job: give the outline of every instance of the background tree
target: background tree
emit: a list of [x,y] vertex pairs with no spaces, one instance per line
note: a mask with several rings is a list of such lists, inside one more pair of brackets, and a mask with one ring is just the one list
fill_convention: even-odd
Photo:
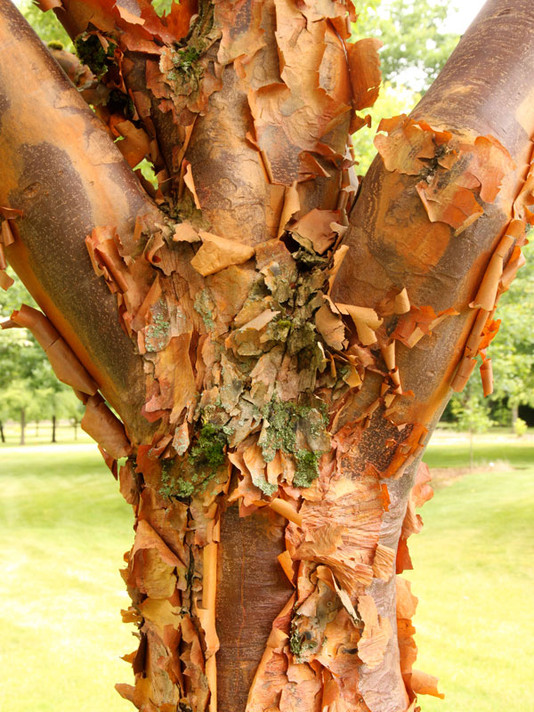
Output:
[[61,44],[64,49],[73,51],[73,46],[69,36],[57,19],[51,9],[43,11],[31,0],[22,0],[16,3],[22,13],[34,30],[46,44],[51,43]]
[[[51,2],[93,75],[72,65],[92,114],[8,1],[1,0],[0,143],[4,168],[0,185],[3,250],[48,317],[27,307],[13,313],[11,324],[31,327],[61,379],[72,385],[85,404],[84,427],[99,443],[136,515],[136,537],[124,574],[133,602],[124,617],[138,626],[141,647],[131,656],[136,684],[118,689],[143,712],[319,709],[382,712],[417,709],[417,693],[438,694],[434,679],[415,670],[411,618],[416,602],[398,573],[410,564],[405,539],[420,527],[413,508],[430,496],[420,454],[453,388],[461,390],[495,332],[494,304],[517,270],[531,205],[533,7],[525,0],[492,0],[412,114],[382,123],[379,152],[357,193],[347,140],[379,92],[377,45],[373,40],[350,44],[346,20],[353,8],[340,2],[208,2],[175,4],[163,21],[144,0],[122,4],[100,0]],[[128,168],[122,155],[133,169],[148,155],[158,178],[157,190]],[[484,366],[485,391],[492,379]]]
[[32,355],[30,351],[34,345],[27,346],[22,340],[10,342],[11,348],[4,352],[3,357],[8,358],[21,366],[11,372],[10,377],[2,390],[3,402],[2,412],[5,419],[18,420],[20,425],[20,445],[25,445],[26,426],[32,421],[36,423],[49,418],[52,422],[52,442],[56,442],[56,422],[66,409],[66,399],[70,402],[75,396],[59,384],[50,369],[48,363],[43,364],[40,353],[36,350]]
[[[8,419],[18,420],[20,424],[20,445],[25,444],[25,434],[26,426],[31,420],[40,421],[48,418],[52,420],[52,442],[55,442],[55,431],[56,419],[64,413],[69,418],[75,413],[79,403],[70,388],[58,381],[42,348],[31,333],[25,329],[3,329],[0,333],[0,388],[2,392],[2,407],[0,421],[2,425]],[[0,314],[3,321],[7,321],[10,313],[24,303],[36,308],[36,304],[20,280],[10,273],[15,282],[8,290],[0,292]],[[1,433],[3,443],[5,435],[2,427]]]
[[513,420],[517,417],[517,410],[520,405],[534,406],[534,338],[530,325],[530,316],[534,307],[534,268],[532,262],[532,244],[524,252],[530,259],[518,274],[518,278],[511,286],[509,291],[503,298],[499,308],[500,328],[492,349],[495,373],[495,387],[492,399],[504,401],[512,413]]
[[373,3],[367,3],[357,8],[358,20],[353,26],[354,39],[370,37],[379,39],[383,44],[380,52],[382,83],[377,101],[368,111],[371,118],[370,126],[364,127],[354,135],[353,140],[358,162],[357,172],[364,176],[376,154],[374,140],[381,117],[410,112],[442,68],[459,40],[459,36],[443,30],[445,18],[454,14],[456,8],[449,2],[442,0],[435,2],[413,2],[405,0],[378,1]]
[[73,437],[75,441],[78,439],[78,431],[84,412],[83,403],[75,396],[71,390],[63,389],[57,394],[57,404],[56,411],[57,417],[63,418],[67,418],[73,429]]
[[471,381],[462,393],[456,394],[451,401],[451,412],[455,420],[455,424],[457,431],[469,433],[469,466],[471,471],[473,469],[474,459],[474,435],[478,433],[483,433],[488,431],[492,423],[487,403],[484,399],[481,387],[476,387]]
[[77,399],[72,390],[66,388],[56,380],[50,384],[44,385],[37,389],[36,393],[39,403],[39,416],[43,419],[49,420],[52,426],[51,431],[51,443],[57,443],[57,429],[60,419],[68,419],[73,428],[74,439],[77,439],[77,429],[83,415],[83,404]]
[[24,446],[25,442],[26,427],[29,420],[38,415],[38,410],[31,390],[27,387],[27,383],[21,380],[13,380],[3,392],[3,396],[6,418],[18,418],[20,426],[20,437],[19,444]]
[[394,85],[408,86],[414,90],[425,91],[437,76],[459,41],[459,36],[444,29],[447,17],[455,12],[455,4],[445,0],[383,0],[379,2],[362,4],[354,30],[357,38],[378,37],[383,43],[381,54],[381,67],[384,80]]
[[[37,392],[44,378],[51,383],[56,381],[41,348],[31,334],[18,331],[9,330],[0,332],[0,361],[2,365],[0,372],[0,384],[2,391],[2,421],[9,419],[19,420],[20,426],[20,445],[25,444],[25,429],[28,421],[40,415],[40,398]],[[21,283],[17,282],[16,286],[0,295],[2,313],[5,317],[29,295]]]
[[[533,294],[533,279],[532,264],[530,259],[519,272],[509,291],[503,296],[499,304],[499,328],[491,349],[491,354],[495,380],[494,391],[485,398],[481,381],[475,381],[462,393],[453,395],[445,414],[447,420],[453,419],[459,430],[465,429],[470,431],[469,423],[472,418],[477,422],[481,432],[492,424],[507,425],[514,424],[517,418],[519,405],[533,407],[533,375],[534,347],[528,317],[534,307]],[[532,253],[532,245],[527,245],[524,250],[527,261]]]

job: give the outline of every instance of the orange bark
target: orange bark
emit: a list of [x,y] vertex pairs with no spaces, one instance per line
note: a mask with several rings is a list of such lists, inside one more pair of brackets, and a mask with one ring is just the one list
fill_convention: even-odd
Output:
[[[43,324],[43,346],[63,345],[64,380],[70,379],[86,404],[85,427],[98,439],[110,466],[127,456],[119,471],[121,490],[136,512],[136,537],[123,574],[133,601],[124,618],[139,625],[140,646],[132,661],[136,684],[117,687],[142,712],[180,710],[240,712],[396,712],[416,709],[416,694],[438,694],[434,679],[414,669],[413,598],[395,574],[411,564],[405,540],[422,525],[414,511],[429,495],[425,472],[412,488],[420,456],[452,388],[461,388],[481,353],[486,391],[492,374],[485,350],[495,331],[494,306],[518,267],[525,223],[531,219],[532,81],[525,58],[533,54],[534,11],[525,0],[515,0],[516,16],[502,13],[502,0],[494,0],[462,42],[438,82],[411,116],[384,121],[377,145],[380,154],[363,182],[357,199],[348,133],[367,121],[354,113],[372,104],[378,87],[376,41],[348,42],[347,19],[353,11],[350,2],[294,4],[288,0],[225,0],[175,5],[170,19],[158,19],[147,0],[58,0],[52,4],[69,31],[105,57],[84,95],[96,104],[97,120],[59,73],[7,0],[1,0],[0,43],[12,47],[0,74],[5,101],[0,114],[0,138],[6,170],[0,182],[3,251],[32,291],[53,326],[36,315],[28,324]],[[158,172],[158,187],[145,194],[112,141],[120,136],[119,149],[132,167],[147,154]],[[30,87],[34,111],[27,111],[18,85],[28,57],[37,71]],[[93,380],[121,417],[124,427],[94,391]],[[491,66],[470,61],[491,52]],[[108,102],[112,90],[122,94],[122,104]],[[515,52],[518,42],[525,49],[520,64]]]

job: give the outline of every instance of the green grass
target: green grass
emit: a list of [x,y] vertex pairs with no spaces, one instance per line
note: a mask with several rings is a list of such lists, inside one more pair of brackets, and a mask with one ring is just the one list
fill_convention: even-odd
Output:
[[[530,467],[534,466],[534,438],[530,435],[520,438],[510,433],[493,431],[473,437],[473,455],[474,465],[478,467],[492,463],[505,462],[516,468]],[[443,468],[452,467],[456,468],[469,466],[470,455],[469,438],[467,434],[444,431],[437,431],[434,435],[424,457],[425,462],[431,467]]]
[[532,662],[534,658],[534,466],[527,469],[502,472],[486,472],[469,475],[438,491],[422,511],[426,526],[421,534],[411,539],[410,546],[415,569],[405,575],[413,582],[412,590],[421,601],[415,619],[419,657],[415,666],[440,677],[440,688],[446,695],[445,702],[426,697],[421,698],[423,712],[460,712],[471,710],[478,712],[534,712],[534,678]]
[[119,658],[136,647],[129,628],[121,623],[120,609],[129,603],[118,569],[122,566],[122,553],[131,546],[132,515],[119,494],[117,485],[95,447],[60,448],[50,447],[4,449],[0,455],[1,504],[0,509],[0,601],[2,687],[0,691],[0,710],[43,712],[127,712],[132,707],[113,690],[116,681],[131,681],[130,667]]
[[[112,689],[116,681],[131,681],[130,667],[118,658],[136,647],[129,627],[121,624],[119,610],[129,604],[118,570],[133,538],[130,508],[121,499],[117,485],[96,451],[85,446],[5,447],[0,453],[0,566],[0,606],[2,683],[0,710],[43,712],[127,712],[133,708]],[[406,573],[420,602],[415,622],[420,656],[415,666],[440,677],[440,688],[448,695],[444,701],[421,697],[422,712],[534,712],[534,605],[534,448],[531,440],[495,434],[477,437],[474,448],[481,462],[507,460],[522,469],[475,472],[439,489],[422,511],[426,528],[409,542],[416,570]],[[450,433],[439,434],[425,457],[433,466],[468,465],[469,451],[467,438]]]

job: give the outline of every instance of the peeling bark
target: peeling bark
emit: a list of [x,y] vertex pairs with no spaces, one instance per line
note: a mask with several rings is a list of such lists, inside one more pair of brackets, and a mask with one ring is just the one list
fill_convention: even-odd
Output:
[[[138,625],[139,649],[130,656],[136,684],[116,686],[141,712],[301,712],[416,712],[418,694],[439,695],[435,678],[413,669],[416,653],[411,622],[417,600],[399,574],[411,565],[406,540],[422,526],[415,509],[432,495],[420,457],[452,388],[461,390],[480,356],[486,392],[491,389],[491,368],[485,352],[498,327],[493,308],[519,267],[526,223],[532,220],[531,106],[534,12],[524,0],[490,2],[413,115],[383,121],[377,144],[380,153],[358,191],[348,135],[367,121],[356,113],[371,105],[379,89],[377,42],[349,43],[350,2],[293,3],[288,0],[244,0],[174,4],[170,18],[160,20],[146,0],[58,0],[52,4],[92,70],[81,92],[97,108],[94,116],[6,0],[1,0],[0,145],[6,171],[0,182],[2,252],[21,275],[46,316],[23,307],[4,326],[27,326],[36,334],[59,377],[74,387],[87,408],[81,424],[96,440],[136,517],[136,535],[123,575],[133,602],[123,618]],[[157,170],[158,187],[145,187],[130,170],[147,155]],[[28,111],[20,85],[23,78],[34,111]]]

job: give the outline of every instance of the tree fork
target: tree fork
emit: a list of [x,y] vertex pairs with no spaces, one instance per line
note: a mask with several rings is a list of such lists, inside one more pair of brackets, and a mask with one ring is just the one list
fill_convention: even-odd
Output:
[[[168,21],[158,20],[148,2],[66,1],[55,10],[73,36],[88,30],[106,52],[103,85],[119,86],[136,110],[99,111],[110,132],[123,131],[123,152],[135,165],[141,144],[167,166],[155,198],[169,214],[165,216],[144,196],[108,138],[94,128],[94,120],[6,4],[3,41],[19,52],[2,79],[8,99],[0,117],[7,173],[1,189],[6,252],[55,326],[125,421],[129,443],[97,394],[85,392],[86,416],[114,471],[118,455],[130,454],[120,469],[121,490],[136,513],[136,538],[124,573],[133,601],[125,618],[138,624],[141,645],[131,657],[137,684],[118,689],[143,712],[176,710],[253,712],[302,710],[394,712],[416,709],[417,692],[438,694],[432,679],[413,670],[414,650],[410,621],[415,605],[408,586],[394,575],[410,564],[405,538],[419,527],[413,508],[429,497],[424,470],[411,488],[423,447],[452,387],[460,390],[481,354],[487,376],[486,348],[496,330],[493,306],[519,266],[525,219],[529,217],[532,114],[528,112],[534,12],[524,0],[490,2],[413,115],[383,122],[379,153],[347,222],[355,191],[346,144],[352,112],[370,106],[378,90],[376,46],[373,41],[349,45],[343,4],[332,4],[325,19],[312,3],[295,6],[287,1],[203,3],[195,25],[193,4],[175,5]],[[56,261],[39,251],[38,237],[50,226],[51,193],[78,196],[85,207],[76,223],[65,206],[53,232],[55,247],[77,259]],[[31,96],[40,113],[16,134],[15,118],[23,114],[16,85],[31,45],[31,61],[44,69]],[[112,323],[111,338],[95,338],[90,324],[104,312]],[[44,174],[28,159],[21,169],[24,152],[44,154],[56,170]],[[71,131],[94,139],[81,145],[57,137],[71,121]],[[115,296],[107,295],[91,275],[85,241],[94,267]],[[62,283],[81,296],[77,310],[64,302]],[[127,380],[116,365],[125,353]],[[490,48],[492,61],[477,73]],[[137,344],[134,352],[119,325]],[[124,198],[113,185],[126,186]]]

